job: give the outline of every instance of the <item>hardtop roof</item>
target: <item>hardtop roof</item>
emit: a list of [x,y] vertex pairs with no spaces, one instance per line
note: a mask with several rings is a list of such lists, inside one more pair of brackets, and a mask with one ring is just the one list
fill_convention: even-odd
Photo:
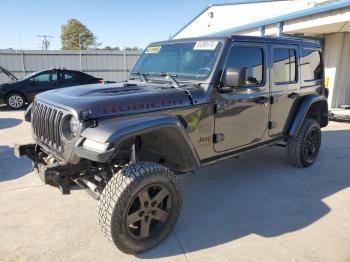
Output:
[[295,36],[296,37],[284,36],[280,37],[264,36],[253,36],[235,35],[230,36],[204,36],[191,38],[173,39],[164,41],[152,42],[149,46],[169,44],[174,43],[178,43],[198,41],[212,40],[227,41],[253,42],[269,43],[290,44],[307,46],[311,46],[320,48],[321,46],[320,42],[316,39],[311,39]]

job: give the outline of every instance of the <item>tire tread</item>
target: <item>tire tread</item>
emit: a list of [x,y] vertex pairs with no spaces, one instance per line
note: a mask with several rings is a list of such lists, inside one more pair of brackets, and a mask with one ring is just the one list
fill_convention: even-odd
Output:
[[[173,172],[167,168],[159,164],[150,162],[144,162],[142,161],[128,166],[120,170],[113,176],[106,186],[101,195],[98,208],[98,222],[101,230],[107,238],[115,244],[122,252],[129,254],[135,254],[141,251],[145,251],[131,245],[125,241],[122,237],[115,233],[115,225],[114,221],[121,221],[123,212],[119,212],[124,209],[129,201],[129,197],[138,183],[147,176],[160,176],[158,175],[166,176],[168,180],[174,183],[176,188],[178,188],[181,195],[182,191],[181,185]],[[172,228],[177,221],[178,215],[169,217],[173,220],[168,223]],[[163,237],[165,238],[167,234]]]
[[298,133],[295,137],[289,137],[288,136],[286,146],[287,144],[287,154],[289,162],[293,165],[297,167],[305,167],[309,166],[303,163],[302,156],[303,145],[305,137],[308,131],[311,127],[315,125],[320,129],[319,124],[316,120],[308,118],[306,118],[303,123]]

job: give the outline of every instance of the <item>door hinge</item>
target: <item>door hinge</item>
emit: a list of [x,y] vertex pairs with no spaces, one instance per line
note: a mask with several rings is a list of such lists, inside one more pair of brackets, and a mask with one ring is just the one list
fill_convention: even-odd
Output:
[[272,129],[276,127],[277,125],[276,121],[269,121],[268,124],[268,129]]
[[213,137],[213,142],[215,143],[219,143],[224,141],[224,133],[217,133],[219,134],[214,134]]

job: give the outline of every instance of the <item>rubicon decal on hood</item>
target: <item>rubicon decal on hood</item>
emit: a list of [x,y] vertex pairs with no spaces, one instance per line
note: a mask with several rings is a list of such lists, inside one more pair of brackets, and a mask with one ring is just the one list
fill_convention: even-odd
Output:
[[148,109],[152,109],[180,105],[184,104],[183,100],[181,99],[172,99],[170,100],[166,100],[156,101],[141,103],[130,104],[122,105],[108,105],[102,108],[102,111],[105,115],[106,113],[125,112],[134,111]]

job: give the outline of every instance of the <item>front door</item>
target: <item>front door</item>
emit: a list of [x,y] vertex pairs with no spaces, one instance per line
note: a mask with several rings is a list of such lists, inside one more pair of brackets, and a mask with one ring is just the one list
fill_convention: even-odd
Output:
[[40,73],[29,78],[26,83],[28,85],[27,88],[27,92],[30,100],[33,100],[35,95],[42,92],[54,89],[56,84],[56,80],[57,78],[56,73],[50,71],[46,71],[41,73]]
[[270,78],[272,103],[270,107],[270,123],[269,136],[277,136],[282,134],[285,130],[289,115],[291,114],[293,106],[299,96],[300,88],[298,66],[298,47],[293,45],[286,45],[270,44],[271,65]]
[[257,143],[262,140],[268,126],[269,104],[269,87],[268,74],[266,74],[267,54],[267,44],[263,43],[239,43],[235,42],[232,46],[226,62],[225,68],[245,68],[246,72],[245,85],[233,88],[231,92],[225,93],[216,92],[215,136],[218,138],[214,146],[215,151],[220,152]]

